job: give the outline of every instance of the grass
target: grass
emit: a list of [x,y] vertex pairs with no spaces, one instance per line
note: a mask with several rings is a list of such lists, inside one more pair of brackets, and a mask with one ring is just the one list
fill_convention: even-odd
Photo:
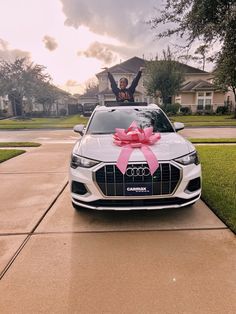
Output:
[[236,161],[236,146],[209,146],[198,146],[197,150],[199,151],[202,166],[203,184],[202,198],[222,220],[227,226],[236,233]]
[[189,140],[193,143],[236,143],[236,138],[190,138]]
[[24,153],[26,152],[23,150],[14,150],[6,149],[8,150],[0,149],[0,163],[1,163],[7,160],[17,156]]
[[0,147],[38,147],[42,145],[40,143],[30,142],[0,142]]
[[187,116],[174,116],[170,117],[171,121],[176,122],[181,122],[185,124],[185,126],[189,126],[193,127],[194,126],[198,127],[199,126],[236,126],[236,119],[233,118],[233,115],[223,115],[219,116],[213,115],[191,115]]
[[35,118],[24,120],[11,120],[7,119],[3,120],[0,120],[0,129],[38,129],[57,128],[72,128],[74,125],[79,124],[86,124],[89,118],[85,117],[81,117],[80,115],[75,115],[73,116],[66,117],[60,118]]
[[[86,118],[79,115],[72,116],[60,118],[34,118],[27,120],[0,120],[0,129],[35,129],[58,128],[71,128],[77,124],[86,124],[88,120],[87,116]],[[176,121],[184,123],[186,127],[191,126],[191,127],[196,126],[194,127],[203,126],[236,126],[236,119],[234,119],[232,115],[224,115],[220,116],[212,115],[193,115],[189,116],[175,116],[171,117],[172,122]]]

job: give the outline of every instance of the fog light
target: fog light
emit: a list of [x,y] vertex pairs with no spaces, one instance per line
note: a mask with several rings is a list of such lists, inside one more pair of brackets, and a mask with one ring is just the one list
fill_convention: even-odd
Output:
[[194,192],[200,189],[201,187],[201,178],[200,177],[190,180],[185,190],[185,192]]
[[86,187],[83,183],[75,181],[72,181],[71,187],[72,193],[78,194],[81,195],[85,195],[88,191]]

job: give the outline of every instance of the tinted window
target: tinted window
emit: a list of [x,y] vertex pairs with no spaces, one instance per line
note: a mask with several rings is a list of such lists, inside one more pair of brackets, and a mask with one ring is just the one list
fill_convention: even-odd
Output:
[[136,121],[140,127],[144,128],[145,127],[153,126],[154,132],[174,132],[173,128],[168,120],[162,112],[158,110],[149,110],[137,109],[131,108],[133,109],[124,109],[122,110],[112,109],[108,111],[97,111],[94,115],[90,124],[86,133],[93,134],[103,133],[106,134],[114,133],[115,128],[122,128],[127,129],[133,121]]

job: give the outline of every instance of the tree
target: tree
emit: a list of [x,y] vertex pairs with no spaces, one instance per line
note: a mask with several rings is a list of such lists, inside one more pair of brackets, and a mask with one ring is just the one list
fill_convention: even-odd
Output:
[[[234,96],[234,102],[236,103],[236,48],[236,36],[235,32],[230,32],[227,36],[221,52],[219,53],[216,64],[216,69],[214,73],[215,75],[214,83],[221,89],[225,91],[229,90],[228,89],[232,91]],[[236,119],[236,105],[235,106],[234,116]]]
[[187,45],[189,46],[196,40],[201,40],[204,44],[208,45],[213,42],[219,41],[221,44],[221,50],[217,57],[217,62],[216,81],[221,85],[231,88],[235,96],[235,88],[234,90],[236,71],[235,65],[236,47],[236,0],[166,0],[166,5],[164,10],[162,10],[160,16],[152,19],[150,22],[155,30],[161,24],[166,24],[170,23],[171,27],[167,28],[167,30],[158,33],[158,37],[164,37],[176,34],[182,37],[187,34]]
[[10,62],[3,60],[0,61],[0,92],[2,96],[8,95],[8,97],[12,104],[13,108],[13,115],[22,115],[23,109],[23,99],[26,98],[29,102],[35,95],[35,91],[37,87],[40,83],[46,83],[50,81],[50,76],[44,73],[45,67],[41,65],[34,65],[33,63],[29,63],[26,58],[17,58],[14,62]]
[[189,51],[190,50],[188,47],[187,51],[187,55],[186,53],[178,56],[178,60],[181,62],[187,63],[190,61],[194,61],[199,63],[200,64],[201,64],[203,72],[205,69],[206,61],[213,63],[213,58],[209,56],[208,57],[209,45],[207,44],[202,44],[204,45],[200,45],[194,52],[194,55],[190,54]]
[[40,82],[37,87],[35,91],[35,100],[39,103],[43,105],[43,110],[47,116],[49,116],[52,110],[53,105],[61,98],[68,97],[69,94],[53,85],[48,82]]
[[195,58],[192,59],[199,60],[202,64],[202,68],[203,72],[205,70],[205,66],[207,58],[207,55],[209,47],[207,44],[203,44],[205,45],[201,45],[195,50],[194,54],[195,52]]
[[85,84],[85,94],[89,94],[93,95],[97,93],[98,91],[98,83],[97,79],[92,78],[92,79],[87,80],[87,82]]
[[227,35],[231,29],[235,30],[236,10],[235,0],[166,0],[166,4],[164,10],[162,10],[159,17],[153,18],[150,22],[153,28],[158,28],[160,24],[166,24],[170,23],[170,27],[166,30],[158,33],[158,37],[164,37],[176,34],[182,37],[187,34],[187,43],[190,44],[197,39],[203,40],[204,43],[208,44],[216,40],[220,40],[223,44]]
[[170,103],[172,96],[176,95],[179,90],[184,79],[184,75],[179,63],[173,60],[172,61],[172,57],[169,47],[168,50],[163,52],[163,60],[148,61],[147,65],[146,74],[147,74],[147,78],[145,82],[145,87],[146,85],[148,95],[155,97],[159,94],[161,96],[164,107],[165,106]]

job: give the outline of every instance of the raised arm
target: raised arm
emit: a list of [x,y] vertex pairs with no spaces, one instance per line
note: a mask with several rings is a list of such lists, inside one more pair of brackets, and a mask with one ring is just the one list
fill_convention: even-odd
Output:
[[111,86],[113,93],[117,94],[115,93],[119,92],[119,89],[116,82],[115,81],[115,80],[112,74],[108,71],[107,74],[108,72],[108,78],[111,84]]
[[140,69],[136,76],[132,82],[130,88],[129,88],[132,93],[134,93],[140,79],[142,74],[142,72],[141,67]]

